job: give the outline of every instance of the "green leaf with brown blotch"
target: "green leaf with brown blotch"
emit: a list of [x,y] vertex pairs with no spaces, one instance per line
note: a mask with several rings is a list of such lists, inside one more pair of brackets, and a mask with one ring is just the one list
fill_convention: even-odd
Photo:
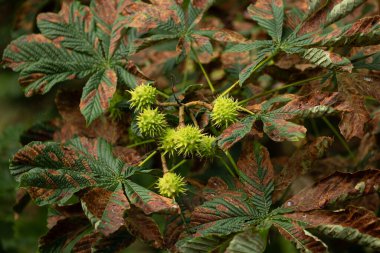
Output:
[[[84,88],[81,104],[81,111],[85,117],[88,124],[98,117],[109,108],[111,100],[116,90],[117,82],[133,87],[140,82],[143,76],[129,59],[130,51],[126,50],[127,46],[120,42],[121,38],[121,27],[114,28],[118,31],[113,33],[113,28],[103,24],[116,19],[118,15],[114,13],[104,16],[96,6],[101,1],[94,1],[90,8],[75,1],[69,4],[64,2],[60,13],[43,13],[38,16],[37,24],[42,34],[34,34],[21,37],[13,41],[4,51],[3,59],[4,65],[20,73],[20,84],[24,87],[26,96],[31,96],[35,94],[44,94],[57,84],[68,80],[89,78]],[[120,5],[121,8],[126,5]]]
[[327,246],[321,241],[316,237],[311,234],[293,220],[289,219],[279,218],[281,219],[274,219],[273,224],[285,238],[292,242],[296,245],[297,249],[301,250],[301,252],[310,253],[328,253]]
[[336,29],[330,33],[321,37],[316,37],[314,43],[317,45],[331,47],[339,47],[347,45],[354,46],[360,46],[375,45],[379,43],[380,37],[380,16],[375,16],[371,17],[366,17],[361,19],[357,21],[352,24],[347,25],[341,28]]
[[305,51],[303,55],[304,58],[314,64],[318,66],[323,67],[328,69],[345,71],[350,72],[352,71],[353,66],[349,59],[341,56],[332,52],[326,51],[322,49],[316,48],[310,48]]
[[296,211],[307,211],[325,208],[326,207],[334,203],[356,198],[366,195],[374,193],[379,191],[380,179],[380,171],[373,169],[351,173],[336,172],[316,183],[312,186],[301,191],[285,202],[283,206],[286,207],[291,208]]
[[223,131],[221,135],[218,138],[218,145],[221,149],[226,150],[230,149],[234,144],[238,142],[242,139],[248,134],[250,133],[254,123],[257,118],[257,116],[253,115],[254,116],[249,116],[236,123],[235,123]]
[[252,18],[254,20],[258,22],[258,24],[264,28],[272,38],[275,42],[281,42],[282,38],[283,29],[284,13],[284,5],[283,0],[259,0],[252,4],[248,8],[248,12]]
[[250,195],[252,203],[262,216],[268,214],[272,203],[272,193],[274,189],[274,184],[273,180],[274,174],[273,166],[271,162],[268,150],[257,141],[252,143],[249,139],[243,144],[243,151],[237,164],[239,169],[238,173],[241,181],[244,185],[244,190]]
[[[173,200],[163,197],[144,188],[132,182],[129,178],[137,172],[144,173],[141,169],[126,164],[119,159],[114,157],[110,145],[102,139],[94,140],[90,140],[83,138],[78,138],[65,145],[52,142],[43,143],[39,142],[35,142],[28,145],[19,151],[14,157],[10,165],[11,174],[15,176],[20,182],[21,186],[34,189],[39,193],[35,199],[37,204],[42,205],[56,203],[63,204],[77,192],[84,189],[101,188],[106,191],[104,213],[97,215],[98,219],[102,219],[109,222],[108,210],[119,210],[119,215],[123,215],[123,210],[127,209],[129,202],[141,208],[145,213],[149,214],[155,212],[178,212],[178,206]],[[111,222],[111,227],[101,227],[103,231],[109,232],[115,229]],[[113,217],[115,224],[120,224],[119,217]]]
[[317,138],[312,142],[300,147],[289,159],[281,171],[281,173],[276,176],[275,181],[275,190],[273,194],[274,199],[278,200],[295,179],[307,173],[311,168],[314,161],[322,157],[333,142],[332,137],[322,136]]
[[306,228],[315,228],[318,232],[330,237],[348,241],[357,244],[369,247],[375,250],[380,250],[380,220],[373,212],[363,208],[349,206],[347,209],[333,211],[327,210],[317,210],[306,212],[296,212],[283,215],[289,218],[306,223]]
[[179,252],[184,253],[205,253],[214,252],[220,248],[221,248],[224,242],[228,240],[229,236],[207,235],[209,236],[191,238],[191,239],[179,241],[177,244],[178,249],[179,247]]

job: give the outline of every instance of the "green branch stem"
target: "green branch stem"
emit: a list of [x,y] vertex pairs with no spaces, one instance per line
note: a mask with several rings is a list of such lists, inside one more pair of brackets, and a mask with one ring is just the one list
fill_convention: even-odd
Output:
[[170,96],[163,92],[157,89],[157,93],[161,96],[167,99],[167,98],[171,97]]
[[193,47],[194,46],[191,46],[191,50],[194,55],[196,59],[196,62],[200,68],[204,76],[205,77],[208,84],[212,93],[215,93],[215,89],[207,73],[199,59],[198,55],[197,54],[197,53]]
[[349,154],[350,157],[353,158],[354,158],[354,155],[350,148],[348,144],[342,136],[337,130],[326,117],[322,117],[323,120],[330,129],[338,139]]
[[235,171],[237,175],[239,170],[235,161],[229,152],[230,151],[225,151],[225,154],[228,159],[232,165],[235,170]]
[[239,83],[239,80],[238,80],[234,83],[220,95],[221,97],[227,95],[232,89],[236,87],[236,85],[240,84]]
[[231,175],[232,177],[236,177],[236,175],[231,168],[224,159],[223,157],[219,156],[217,156],[223,164],[227,170]]
[[141,167],[142,166],[154,156],[157,152],[157,151],[158,150],[154,151],[147,157],[141,162],[140,162],[138,166]]
[[183,160],[177,164],[170,169],[169,171],[172,172],[181,166],[185,163],[187,162],[187,160]]
[[127,146],[127,148],[131,148],[139,146],[146,144],[152,143],[156,141],[153,139],[149,139],[151,140],[148,140],[132,144]]
[[321,79],[326,75],[322,75],[318,76],[302,80],[288,84],[284,85],[280,87],[263,92],[259,94],[243,100],[239,102],[240,105],[244,104],[250,101],[264,96],[269,95],[276,92],[289,88],[296,86],[312,81],[320,79]]

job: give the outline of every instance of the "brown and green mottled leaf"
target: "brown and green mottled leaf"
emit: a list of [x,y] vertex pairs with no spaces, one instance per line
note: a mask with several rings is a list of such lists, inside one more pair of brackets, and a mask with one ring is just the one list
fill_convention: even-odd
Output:
[[228,236],[209,235],[207,236],[201,237],[197,237],[182,241],[180,241],[177,245],[179,249],[179,252],[184,253],[205,253],[214,252],[221,248],[223,243],[227,240],[228,240]]
[[369,170],[361,171],[353,173],[348,173],[336,172],[316,183],[312,186],[301,191],[284,203],[284,207],[289,207],[297,211],[307,211],[325,208],[329,205],[349,199],[357,198],[366,195],[371,194],[378,191],[380,183],[380,171],[378,170],[371,169]]
[[263,238],[261,237],[259,233],[249,230],[246,231],[238,234],[233,237],[228,246],[225,252],[226,253],[262,253],[265,251],[266,245]]
[[361,245],[372,248],[375,250],[380,250],[380,220],[373,212],[363,208],[350,206],[346,209],[334,211],[324,210],[317,210],[306,212],[298,212],[287,214],[285,214],[286,217],[306,223],[306,228],[314,228],[322,234],[335,238],[352,242]]
[[279,42],[282,40],[283,27],[284,15],[284,4],[282,0],[259,0],[254,3],[248,7],[248,11],[253,20],[257,21],[259,25],[263,27],[268,33],[274,41]]
[[218,138],[218,144],[221,149],[226,150],[230,149],[233,145],[243,139],[246,135],[250,133],[254,123],[257,118],[257,116],[248,116],[242,120],[236,123],[235,123],[223,131],[223,132]]
[[285,238],[292,242],[296,245],[297,249],[301,250],[301,252],[312,253],[328,253],[327,246],[316,237],[309,233],[305,229],[295,222],[291,220],[284,219],[274,220],[274,225]]
[[272,193],[274,189],[274,184],[273,180],[274,174],[273,166],[271,162],[268,150],[258,142],[253,142],[248,139],[243,145],[243,151],[237,165],[239,169],[238,173],[241,181],[244,185],[244,189],[251,197],[254,206],[260,213],[264,215],[268,213],[272,203]]
[[136,237],[141,239],[155,248],[162,248],[164,245],[164,241],[161,234],[158,226],[156,222],[151,218],[147,216],[140,210],[136,208],[133,208],[127,211],[127,216],[125,220],[127,228],[130,233]]
[[329,69],[334,69],[344,71],[351,72],[353,68],[353,66],[349,59],[343,57],[339,55],[332,52],[326,51],[322,49],[318,48],[312,48],[308,49],[304,52],[303,57],[315,65]]
[[293,154],[285,165],[281,172],[276,178],[275,190],[273,194],[273,199],[279,199],[283,193],[292,182],[300,176],[306,174],[312,167],[313,162],[317,159],[322,157],[333,142],[333,139],[330,137],[323,136],[319,137],[312,142],[306,145],[302,146],[295,152]]
[[155,212],[178,212],[178,206],[173,200],[163,197],[127,179],[140,169],[128,165],[119,159],[114,157],[111,147],[108,143],[101,139],[95,140],[90,140],[83,138],[77,138],[66,145],[50,142],[46,143],[36,142],[29,144],[18,152],[13,159],[10,167],[11,173],[20,181],[21,186],[33,189],[38,193],[35,197],[36,202],[40,205],[56,203],[64,203],[77,192],[83,189],[101,188],[112,193],[105,193],[106,203],[104,209],[104,213],[97,215],[98,219],[103,219],[108,222],[100,227],[104,233],[111,233],[120,223],[120,217],[112,217],[113,221],[109,224],[110,220],[110,214],[109,210],[118,210],[118,216],[123,215],[124,210],[128,208],[129,202],[141,208],[144,212],[149,214]]
[[96,26],[105,27],[103,22],[110,22],[118,15],[111,13],[106,17],[101,13],[97,13],[96,2],[90,7],[82,5],[76,1],[70,3],[64,2],[60,13],[43,13],[38,16],[37,24],[42,34],[34,34],[20,37],[12,42],[4,51],[3,59],[4,65],[20,73],[19,82],[24,87],[26,96],[31,96],[35,94],[44,94],[57,84],[68,80],[90,78],[84,89],[81,104],[81,111],[89,124],[109,108],[109,102],[115,93],[117,82],[133,87],[140,82],[143,76],[132,62],[128,59],[130,50],[126,50],[126,45],[120,43],[121,36],[120,27],[116,28],[118,37],[109,38],[113,33],[106,29],[101,33],[96,33]]

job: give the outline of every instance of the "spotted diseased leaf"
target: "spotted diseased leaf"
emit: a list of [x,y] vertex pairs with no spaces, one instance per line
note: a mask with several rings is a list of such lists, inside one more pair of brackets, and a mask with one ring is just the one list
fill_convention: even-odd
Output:
[[97,33],[97,25],[104,28],[106,23],[118,15],[111,13],[106,17],[101,13],[97,13],[96,3],[101,1],[95,1],[90,7],[82,5],[78,2],[69,3],[64,2],[60,13],[43,13],[38,16],[37,24],[42,34],[34,34],[21,37],[13,41],[4,51],[3,59],[4,65],[20,73],[19,82],[24,87],[26,96],[31,96],[35,94],[44,94],[57,84],[68,80],[90,78],[84,89],[81,104],[81,110],[88,124],[108,109],[110,100],[115,92],[118,81],[125,85],[138,84],[143,76],[129,59],[130,51],[126,50],[126,45],[120,43],[121,35],[120,30],[117,37],[110,38],[113,28],[107,27],[112,30],[98,29],[103,32]]
[[318,45],[332,47],[340,47],[345,45],[358,46],[363,46],[377,44],[380,39],[380,16],[374,16],[372,17],[366,17],[361,19],[357,21],[352,24],[347,25],[340,29],[337,29],[330,33],[322,37],[316,37],[314,42]]
[[[284,207],[289,207],[296,211],[308,211],[322,209],[334,203],[356,198],[378,192],[380,181],[380,170],[371,169],[369,170],[361,171],[353,173],[348,173],[336,172],[316,183],[312,186],[301,191],[285,202]],[[339,187],[335,186],[339,185]]]
[[155,248],[163,248],[164,242],[158,226],[155,221],[151,218],[147,216],[140,210],[136,208],[133,208],[128,211],[125,221],[129,232],[136,237],[141,239],[151,245]]
[[254,3],[248,7],[248,11],[253,20],[257,21],[259,25],[263,27],[268,33],[274,41],[279,42],[282,40],[283,27],[284,15],[284,4],[282,0],[259,0]]
[[330,137],[323,136],[319,137],[312,142],[299,148],[289,159],[285,165],[281,172],[276,178],[275,190],[273,194],[274,199],[279,199],[284,192],[292,182],[300,176],[306,174],[312,167],[313,162],[317,159],[322,157],[333,142],[333,139]]
[[[81,190],[95,188],[101,188],[112,193],[106,193],[104,212],[99,218],[109,222],[111,213],[108,210],[117,210],[117,215],[122,215],[124,210],[128,208],[128,202],[142,208],[143,211],[148,214],[155,212],[178,212],[178,206],[173,200],[166,198],[152,192],[145,188],[134,183],[129,178],[141,169],[126,164],[119,159],[114,157],[110,145],[102,139],[94,140],[90,140],[83,138],[77,138],[67,145],[63,145],[52,142],[45,143],[35,142],[28,145],[19,151],[12,160],[10,168],[11,172],[20,182],[22,186],[32,189],[38,193],[35,200],[37,204],[41,205],[57,203],[63,204],[77,192]],[[100,228],[107,233],[114,231],[114,227],[120,225],[120,217],[114,217],[111,223]]]
[[260,56],[262,57],[257,57],[259,58],[255,60],[244,68],[239,74],[239,83],[241,87],[243,84],[254,72],[259,70],[262,66],[260,68],[260,63],[264,61],[264,56]]
[[233,145],[243,139],[246,135],[250,133],[254,123],[257,118],[257,116],[249,116],[225,129],[222,134],[218,137],[218,144],[221,149],[226,150],[230,149]]
[[208,236],[192,238],[188,240],[180,241],[177,245],[179,249],[179,252],[184,253],[204,253],[213,252],[218,249],[222,247],[222,245],[228,238],[227,236],[209,235]]
[[304,229],[304,228],[295,222],[291,220],[282,219],[274,221],[274,225],[284,237],[295,244],[297,248],[303,252],[312,253],[328,253],[327,247],[324,243]]
[[239,176],[241,181],[244,185],[244,189],[251,196],[252,202],[256,209],[263,215],[269,214],[268,213],[272,203],[272,193],[274,189],[274,184],[273,180],[274,174],[273,166],[271,162],[268,150],[263,146],[257,142],[252,143],[251,141],[247,140],[243,146],[243,151],[237,165],[239,169]]
[[326,51],[322,49],[316,48],[312,48],[308,49],[304,52],[303,57],[315,65],[329,69],[344,71],[351,72],[353,68],[353,66],[349,59],[343,57],[331,52]]
[[306,223],[306,228],[314,228],[322,234],[335,238],[348,241],[371,248],[375,250],[380,250],[380,220],[373,212],[363,208],[349,206],[348,208],[341,210],[334,211],[326,210],[317,210],[306,212],[298,212],[285,214],[286,217]]

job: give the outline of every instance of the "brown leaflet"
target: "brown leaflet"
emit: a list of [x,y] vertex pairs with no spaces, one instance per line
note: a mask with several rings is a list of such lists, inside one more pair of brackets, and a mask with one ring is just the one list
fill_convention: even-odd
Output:
[[180,212],[179,207],[173,200],[162,196],[150,191],[148,194],[150,198],[146,203],[143,201],[137,193],[133,193],[131,202],[132,201],[134,205],[144,211],[144,213],[148,215],[154,213],[172,213],[170,214],[178,213]]
[[57,224],[58,221],[68,218],[73,217],[81,217],[79,216],[85,217],[84,213],[80,204],[81,203],[77,203],[77,204],[68,205],[64,206],[60,206],[56,205],[52,206],[52,209],[55,211],[53,215],[49,215],[47,221],[47,226],[49,229],[53,227]]
[[71,242],[77,238],[83,232],[90,227],[90,223],[86,217],[82,216],[83,217],[69,217],[65,219],[59,221],[49,230],[47,234],[40,238],[39,243],[39,247],[42,252],[52,252],[57,249],[57,242],[59,246],[58,251],[62,250]]
[[265,19],[270,20],[274,19],[273,13],[272,10],[272,4],[273,4],[278,7],[284,6],[283,5],[283,1],[281,0],[257,0],[254,4],[254,6],[251,5],[248,9],[248,13],[252,16],[256,16]]
[[125,146],[117,146],[113,148],[113,152],[114,156],[121,160],[125,163],[132,166],[136,165],[136,167],[138,163],[141,162],[142,158],[141,154],[136,149],[124,147]]
[[[253,139],[249,139],[243,143],[242,152],[239,159],[237,163],[238,168],[242,172],[252,180],[260,184],[261,185],[266,186],[272,182],[274,177],[274,173],[273,166],[271,162],[268,150],[263,146],[255,146],[252,140]],[[245,190],[251,195],[264,194],[247,182],[244,181]],[[261,180],[258,175],[260,169],[265,171],[265,177]]]
[[110,235],[109,236],[100,238],[94,245],[93,243],[94,252],[119,252],[123,249],[127,247],[135,241],[135,237],[132,236],[124,225],[120,229]]
[[18,34],[28,34],[33,32],[34,24],[34,20],[37,14],[48,2],[49,1],[33,0],[27,0],[29,1],[24,1],[18,9],[16,13],[15,22],[14,20],[13,30]]
[[322,157],[328,148],[333,142],[333,138],[322,136],[324,137],[319,137],[315,140],[307,145],[304,146],[299,149],[293,154],[285,165],[280,174],[276,177],[275,184],[275,190],[273,194],[273,199],[277,200],[281,197],[287,187],[296,179],[300,176],[305,174],[311,169],[313,162],[317,159]]
[[[165,227],[164,239],[165,247],[169,249],[171,253],[172,252],[178,252],[178,251],[175,245],[179,239],[183,237],[183,234],[181,237],[181,235],[185,230],[185,226],[184,226],[182,217],[178,216],[170,221],[169,222]],[[185,214],[185,218],[189,216],[189,214]]]
[[353,207],[355,206],[349,206],[347,209],[343,210],[332,211],[328,210],[315,210],[308,212],[296,212],[283,215],[294,220],[302,221],[308,223],[308,227],[314,228],[320,226],[329,226],[333,225],[340,226],[346,228],[352,228],[358,230],[361,234],[368,235],[375,238],[380,239],[380,221],[378,217],[373,212],[363,208]]
[[109,109],[110,101],[116,91],[117,81],[117,75],[115,71],[111,69],[107,69],[105,73],[105,81],[101,82],[98,88],[98,93],[100,97],[101,108],[102,106],[103,110]]
[[378,191],[380,184],[380,171],[372,169],[370,170],[361,171],[353,173],[348,173],[336,172],[316,183],[312,186],[301,191],[286,201],[283,205],[285,207],[291,208],[296,211],[307,211],[324,208],[333,203],[356,198],[373,193]]
[[163,248],[164,242],[158,226],[154,220],[145,214],[140,210],[136,208],[133,208],[127,211],[128,214],[125,220],[126,225],[130,233],[136,237],[140,238],[144,241],[151,245],[155,248]]
[[202,64],[206,64],[210,62],[215,56],[211,53],[205,50],[205,46],[210,43],[210,39],[207,37],[195,34],[192,34],[193,43],[190,45],[186,45],[189,43],[185,42],[184,48],[185,46],[187,52],[190,50],[190,46],[192,46],[197,53],[199,60]]
[[92,249],[92,245],[97,241],[99,237],[99,233],[91,233],[89,234],[84,236],[76,243],[75,244],[72,250],[73,253],[93,253]]
[[81,198],[82,202],[86,205],[87,210],[101,221],[97,224],[97,230],[103,234],[103,235],[108,236],[116,231],[125,224],[124,221],[124,214],[126,210],[130,208],[129,202],[124,193],[122,187],[117,187],[115,191],[110,191],[100,188],[96,188],[91,190],[87,193]]
[[216,31],[215,32],[213,35],[213,38],[218,41],[221,42],[240,43],[248,42],[247,41],[247,39],[242,35],[241,34],[231,30],[226,29],[210,28],[207,28],[203,29],[200,30]]
[[54,134],[54,140],[58,140],[64,142],[71,139],[75,136],[84,136],[90,138],[102,137],[104,139],[108,142],[112,144],[116,143],[122,136],[124,132],[122,125],[117,122],[113,121],[109,118],[104,118],[96,119],[87,129],[85,120],[79,109],[80,91],[70,90],[59,90],[56,96],[55,102],[59,113],[62,117],[64,122],[60,130]]
[[299,249],[303,252],[320,253],[328,253],[326,245],[322,242],[316,237],[315,237],[310,234],[306,234],[305,230],[295,222],[292,222],[292,226],[290,228],[286,229],[282,227],[280,223],[275,222],[274,225],[278,230],[282,236],[283,236],[288,240],[294,242],[296,245],[297,249]]

